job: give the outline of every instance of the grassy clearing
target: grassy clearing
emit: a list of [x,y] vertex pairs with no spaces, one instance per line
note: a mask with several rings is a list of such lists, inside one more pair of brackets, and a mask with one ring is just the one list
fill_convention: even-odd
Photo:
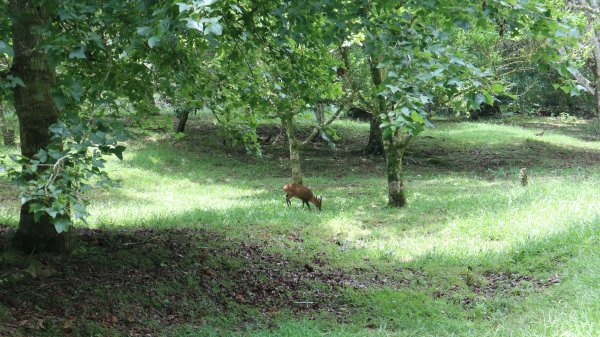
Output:
[[[56,272],[46,278],[31,280],[22,288],[0,288],[0,323],[21,334],[53,335],[67,331],[76,335],[162,334],[172,336],[248,335],[263,336],[387,336],[392,335],[471,336],[600,336],[600,202],[598,198],[600,145],[590,124],[547,119],[513,119],[501,124],[440,122],[413,143],[406,158],[406,177],[410,206],[404,210],[387,209],[383,159],[362,156],[360,149],[366,141],[368,124],[342,120],[335,125],[341,138],[335,151],[320,143],[302,153],[306,183],[324,196],[323,213],[301,209],[299,200],[287,209],[281,188],[289,180],[284,141],[264,147],[264,158],[246,157],[239,149],[223,147],[221,138],[204,116],[193,120],[187,136],[178,142],[161,133],[145,132],[130,143],[124,162],[111,161],[109,173],[122,182],[123,188],[91,194],[90,223],[95,232],[78,231],[79,242],[71,258],[37,258]],[[16,226],[18,205],[14,189],[0,181],[0,224]],[[2,253],[0,266],[7,271],[24,270],[31,261],[10,253]],[[518,184],[518,170],[527,166],[531,184],[525,189]],[[97,308],[95,314],[83,304],[80,315],[65,309],[82,301]],[[65,293],[57,305],[50,290]],[[277,126],[266,126],[262,132],[279,133]],[[37,319],[21,324],[25,313]],[[10,302],[4,299],[12,290],[15,294]],[[83,280],[80,275],[97,275]],[[27,310],[34,304],[41,310]]]

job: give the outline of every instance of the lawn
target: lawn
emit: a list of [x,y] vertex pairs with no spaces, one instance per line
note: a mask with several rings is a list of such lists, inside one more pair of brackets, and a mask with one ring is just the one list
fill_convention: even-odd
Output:
[[[276,124],[262,126],[261,134],[272,134],[275,143],[264,146],[262,158],[247,156],[241,148],[227,146],[207,115],[194,117],[183,140],[161,130],[136,130],[123,160],[109,162],[108,173],[120,182],[122,188],[99,190],[87,196],[90,201],[88,225],[78,224],[73,237],[73,252],[68,256],[35,255],[21,256],[7,249],[7,239],[18,222],[18,191],[4,180],[0,181],[0,335],[32,336],[118,336],[122,335],[211,336],[600,336],[600,155],[600,143],[594,122],[548,118],[521,118],[473,123],[441,120],[412,143],[404,160],[409,206],[402,210],[386,208],[385,159],[362,154],[369,124],[345,120],[335,123],[339,139],[334,150],[320,141],[301,153],[305,181],[323,200],[323,212],[302,208],[299,199],[287,208],[282,187],[288,180],[287,147]],[[528,168],[529,186],[521,187],[518,178],[520,168]]]

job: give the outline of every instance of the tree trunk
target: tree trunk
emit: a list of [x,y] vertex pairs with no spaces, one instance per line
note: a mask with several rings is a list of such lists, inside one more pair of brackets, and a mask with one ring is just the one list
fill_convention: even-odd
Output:
[[595,91],[596,109],[596,116],[599,120],[600,123],[600,87],[597,85],[595,85],[596,90]]
[[325,120],[324,107],[324,103],[318,102],[320,103],[316,103],[314,109],[314,114],[317,121],[317,125],[321,126],[322,125],[324,124]]
[[365,154],[370,155],[374,155],[378,156],[384,154],[384,149],[382,136],[382,132],[380,126],[380,120],[378,115],[374,113],[371,118],[370,125],[369,137],[367,146],[365,148]]
[[[596,22],[596,14],[589,11],[586,11],[592,34],[591,40],[592,48],[593,46],[592,52],[594,59],[594,66],[595,64],[594,73],[594,80],[593,85],[594,93],[596,101],[596,107],[597,117],[600,122],[600,31],[595,28]],[[597,13],[600,8],[598,1],[591,1],[579,0],[579,4],[584,8],[588,7],[592,9]]]
[[[365,149],[365,153],[371,155],[380,155],[384,153],[384,147],[380,125],[380,115],[386,112],[386,108],[385,99],[378,94],[376,98],[377,104],[377,110],[373,112],[370,125],[369,141]],[[382,74],[376,63],[373,60],[370,56],[368,60],[372,81],[377,91],[382,83]]]
[[302,184],[302,174],[300,160],[300,144],[295,135],[295,127],[294,123],[293,116],[282,118],[282,124],[286,131],[288,140],[290,156],[290,164],[292,172],[292,182],[298,184]]
[[596,117],[600,120],[600,44],[598,40],[600,36],[599,37],[598,30],[594,29],[592,38],[594,61],[595,66],[594,71],[594,77],[595,81],[593,83],[594,92],[596,103],[596,113],[597,113]]
[[[51,22],[50,18],[42,7],[36,7],[32,0],[10,0],[10,6],[13,16],[14,59],[12,73],[24,81],[25,87],[16,86],[13,93],[16,111],[20,124],[21,153],[26,157],[30,158],[42,148],[47,147],[50,143],[49,126],[58,121],[58,112],[51,91],[54,81],[54,70],[49,67],[46,56],[41,48],[43,31],[36,30],[40,26],[49,26]],[[27,252],[38,251],[66,251],[67,232],[58,234],[49,216],[44,216],[38,222],[34,221],[33,215],[29,213],[29,202],[21,206],[19,227],[14,238],[15,246]]]
[[0,105],[0,133],[2,133],[3,143],[6,146],[13,146],[15,145],[15,141],[14,130],[9,126],[7,124],[5,119],[3,106]]
[[182,109],[179,113],[177,113],[178,119],[179,117],[178,123],[176,128],[176,132],[184,132],[187,121],[189,117],[189,113],[190,113],[189,109]]
[[388,206],[393,207],[403,207],[407,205],[407,200],[402,179],[402,158],[411,138],[409,134],[404,131],[397,129],[394,135],[385,140],[385,145],[387,165],[388,195]]

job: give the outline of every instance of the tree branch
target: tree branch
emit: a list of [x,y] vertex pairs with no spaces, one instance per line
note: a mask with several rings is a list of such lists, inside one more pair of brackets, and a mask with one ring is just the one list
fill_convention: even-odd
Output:
[[[575,70],[572,74],[578,83],[589,93],[595,96],[596,90],[593,86],[592,82],[577,70]],[[567,52],[564,47],[558,49],[558,51],[561,56],[566,56]]]
[[353,95],[355,95],[363,106],[369,107],[369,103],[368,101],[356,86],[354,79],[354,74],[352,65],[349,59],[348,51],[349,47],[340,47],[339,49],[347,72],[346,79],[351,90]]
[[338,107],[338,110],[332,115],[328,121],[314,128],[313,130],[309,135],[304,141],[300,143],[300,146],[303,147],[307,146],[319,133],[320,132],[327,127],[340,116],[341,112],[344,111],[346,105],[347,104],[343,103]]

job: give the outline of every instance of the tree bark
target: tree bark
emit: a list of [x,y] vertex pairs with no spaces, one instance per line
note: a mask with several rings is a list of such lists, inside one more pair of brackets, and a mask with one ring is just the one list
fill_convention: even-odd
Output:
[[190,113],[189,109],[182,109],[179,113],[177,113],[178,119],[179,117],[178,123],[176,128],[176,132],[184,132],[187,121],[189,117],[189,113]]
[[397,128],[394,135],[384,141],[385,145],[387,166],[388,194],[388,207],[405,207],[407,204],[407,200],[402,177],[403,170],[402,165],[402,159],[411,138],[410,134]]
[[315,104],[314,111],[315,118],[317,121],[317,125],[320,126],[324,124],[325,120],[324,107],[324,103],[319,102]]
[[[49,67],[46,56],[41,47],[43,43],[42,32],[38,29],[43,26],[49,26],[51,20],[42,7],[36,6],[32,0],[10,0],[10,6],[13,16],[14,61],[12,68],[12,73],[24,81],[25,87],[17,86],[13,90],[16,111],[20,124],[21,154],[29,159],[42,148],[46,148],[50,144],[51,138],[48,130],[49,126],[58,121],[58,111],[51,93],[51,89],[54,83],[54,70]],[[67,247],[67,232],[58,234],[49,216],[45,216],[36,222],[29,210],[29,202],[21,206],[19,227],[13,241],[16,247],[26,252],[39,251],[52,251],[56,252],[65,251]]]
[[0,107],[0,132],[2,133],[3,143],[6,146],[14,146],[15,142],[14,129],[10,128],[6,122],[4,114],[4,108],[1,104]]
[[[371,124],[371,130],[373,133],[373,126],[377,127],[378,131],[378,141],[381,142],[381,148],[385,154],[387,165],[388,197],[388,207],[403,207],[407,205],[407,201],[402,178],[402,158],[412,136],[404,130],[398,128],[390,135],[384,139],[382,136],[383,133],[379,127],[379,116],[387,113],[387,106],[385,100],[381,95],[376,96],[377,104],[377,110],[374,114]],[[371,56],[368,60],[371,74],[371,80],[377,89],[382,83],[383,74]]]
[[596,105],[596,115],[599,119],[600,122],[600,90],[598,90],[598,85],[596,85],[595,95]]
[[600,4],[595,0],[593,1],[579,0],[579,4],[584,10],[585,14],[588,18],[589,26],[591,33],[592,54],[594,58],[594,81],[587,81],[580,73],[576,73],[575,76],[578,82],[585,87],[588,92],[590,92],[589,84],[593,86],[593,92],[596,102],[596,110],[597,116],[600,122],[600,31],[595,28],[597,18],[597,14],[600,10]]
[[[598,30],[592,28],[593,32],[592,36],[594,61],[595,66],[594,71],[595,78],[594,85],[594,90],[596,102],[596,109],[597,117],[600,122],[600,43],[599,39],[600,35]],[[595,21],[592,21],[592,26]]]
[[293,116],[287,116],[282,119],[282,124],[286,131],[288,140],[290,157],[290,164],[292,172],[292,182],[296,184],[302,184],[302,173],[300,159],[300,144],[295,135],[295,127],[294,123]]
[[384,154],[384,150],[382,136],[382,132],[380,126],[381,123],[378,115],[374,114],[371,117],[368,143],[365,148],[365,154],[370,155],[379,156]]
[[[381,95],[376,97],[377,104],[376,106],[377,110],[373,112],[370,125],[369,140],[366,148],[365,149],[365,153],[371,155],[380,155],[384,153],[384,147],[380,125],[380,115],[386,112],[386,107],[385,100]],[[377,68],[377,64],[373,61],[372,57],[369,57],[368,62],[372,80],[376,89],[382,84],[382,78],[381,71]]]

